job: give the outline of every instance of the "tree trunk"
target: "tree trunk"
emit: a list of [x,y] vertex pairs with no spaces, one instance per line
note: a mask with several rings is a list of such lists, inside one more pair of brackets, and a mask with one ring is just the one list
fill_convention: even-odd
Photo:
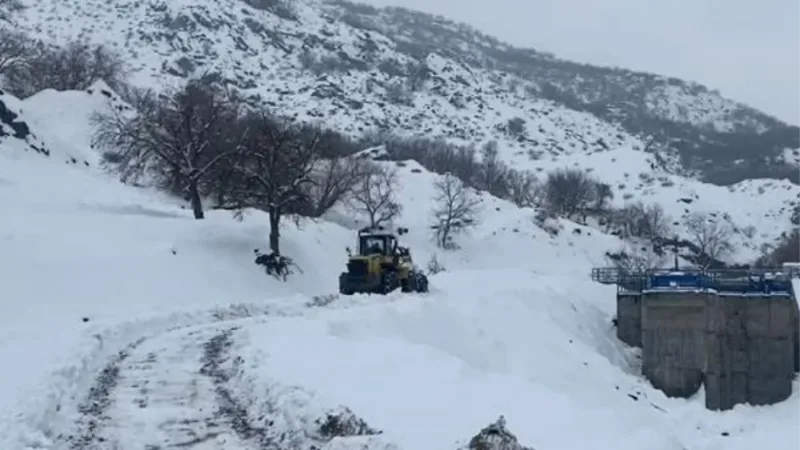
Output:
[[228,197],[230,189],[230,185],[232,180],[232,175],[231,171],[226,171],[225,173],[216,177],[215,187],[214,192],[216,200],[216,207],[222,207],[227,206],[226,201]]
[[450,223],[440,224],[440,240],[439,244],[442,249],[447,249],[447,241],[450,234]]
[[196,180],[190,182],[189,188],[189,192],[192,210],[193,210],[194,218],[198,220],[204,219],[204,212],[201,197],[199,192],[198,183]]
[[280,235],[279,231],[280,215],[280,210],[277,208],[269,208],[269,219],[270,225],[269,242],[271,251],[276,255],[280,255]]

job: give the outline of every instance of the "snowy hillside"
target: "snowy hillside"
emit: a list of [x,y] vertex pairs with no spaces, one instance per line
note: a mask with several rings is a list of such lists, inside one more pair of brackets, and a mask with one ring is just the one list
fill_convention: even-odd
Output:
[[612,186],[615,192],[614,204],[619,207],[635,201],[660,205],[676,226],[676,234],[686,238],[685,219],[695,211],[722,217],[735,231],[732,237],[735,247],[740,250],[733,260],[746,262],[756,257],[762,244],[772,242],[778,236],[791,228],[790,217],[800,206],[800,187],[787,180],[760,179],[748,180],[728,186],[718,186],[675,175],[658,167],[657,157],[625,147],[611,150],[594,152],[588,155],[573,155],[546,161],[529,162],[511,157],[514,167],[531,169],[538,173],[544,173],[564,167],[579,168],[589,173],[599,180]]
[[59,44],[76,39],[107,44],[122,53],[131,66],[134,84],[145,86],[171,84],[189,76],[208,74],[239,88],[270,107],[311,119],[325,118],[326,125],[356,135],[378,130],[404,135],[440,136],[468,142],[500,141],[505,150],[534,160],[567,158],[608,149],[628,148],[657,154],[672,173],[706,177],[724,186],[753,177],[779,178],[797,175],[792,165],[784,161],[784,153],[800,149],[798,129],[724,97],[702,85],[661,76],[578,64],[532,50],[513,48],[471,28],[442,18],[397,8],[380,9],[344,2],[315,0],[285,1],[234,0],[189,2],[63,1],[28,2],[28,8],[15,18],[15,26],[49,42]]
[[[790,228],[790,217],[800,204],[800,187],[783,177],[796,174],[797,134],[767,117],[690,83],[616,70],[609,71],[567,63],[541,53],[527,52],[529,72],[521,72],[517,64],[523,54],[471,29],[425,15],[394,9],[380,10],[343,3],[321,3],[316,0],[293,1],[291,8],[280,2],[260,3],[232,1],[218,3],[38,2],[14,17],[20,28],[50,42],[61,43],[78,38],[109,45],[122,53],[132,70],[133,84],[159,88],[204,74],[229,84],[272,110],[296,116],[357,137],[379,133],[415,137],[444,137],[457,144],[478,146],[491,140],[497,141],[501,159],[511,167],[536,174],[541,181],[553,169],[580,168],[611,187],[616,207],[639,202],[662,205],[679,238],[686,238],[686,219],[696,211],[722,218],[733,230],[734,262],[751,262]],[[709,172],[698,161],[709,161],[715,171],[729,163],[705,153],[717,144],[730,141],[744,145],[748,151],[731,147],[717,150],[733,158],[734,176],[723,186],[698,181]],[[551,95],[557,80],[585,80],[561,87],[581,101]],[[52,141],[44,130],[41,137],[61,149],[80,143],[68,135]],[[43,124],[70,106],[69,101],[41,117],[31,117],[32,123]],[[646,106],[645,111],[626,111],[618,98],[621,94],[630,103]],[[47,90],[25,100],[29,105],[50,95]],[[75,159],[97,164],[97,155],[81,155]],[[631,122],[660,124],[654,129],[631,126]],[[675,142],[691,143],[692,151],[679,148]],[[438,50],[426,46],[428,41],[440,42]],[[755,160],[771,154],[769,164]],[[747,153],[758,147],[756,159]]]
[[[481,193],[478,226],[461,239],[462,250],[437,254],[447,270],[431,277],[431,293],[335,298],[336,276],[344,268],[345,247],[353,244],[353,222],[305,221],[299,228],[288,222],[282,231],[283,248],[303,269],[283,283],[265,275],[253,262],[253,249],[265,246],[269,223],[262,213],[253,212],[237,223],[228,212],[211,212],[202,222],[193,219],[183,203],[147,189],[123,185],[97,168],[86,121],[98,109],[121,106],[115,95],[99,83],[87,92],[43,92],[23,101],[3,94],[3,127],[0,136],[0,265],[3,313],[0,317],[0,357],[4,363],[0,401],[0,449],[155,448],[166,445],[227,450],[262,448],[276,442],[333,449],[456,449],[501,414],[522,445],[544,450],[569,448],[626,449],[748,449],[758,444],[776,450],[797,448],[797,398],[769,408],[739,407],[723,414],[705,411],[701,394],[690,400],[667,399],[638,375],[636,354],[615,339],[611,321],[614,289],[590,283],[587,273],[621,242],[596,230],[559,220],[565,231],[554,236],[534,224],[533,212]],[[407,241],[420,264],[433,255],[428,228],[433,184],[439,177],[408,161],[400,167],[402,216],[397,222],[411,229]],[[367,422],[370,428],[325,426],[343,406]],[[26,122],[31,134],[11,135]],[[754,203],[744,195],[729,201]],[[34,149],[48,149],[49,158]]]

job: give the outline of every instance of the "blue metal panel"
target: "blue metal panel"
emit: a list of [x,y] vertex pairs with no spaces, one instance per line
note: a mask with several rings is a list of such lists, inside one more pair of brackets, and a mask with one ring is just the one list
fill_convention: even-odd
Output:
[[675,274],[651,275],[649,278],[649,288],[707,288],[711,283],[710,277],[700,274],[674,273]]
[[651,289],[711,289],[721,292],[729,292],[747,294],[779,294],[792,295],[792,288],[791,279],[800,275],[797,270],[788,270],[784,268],[758,269],[723,269],[703,271],[698,269],[675,271],[671,271],[660,269],[652,269],[641,271],[631,272],[615,268],[598,268],[592,270],[592,279],[604,284],[616,284],[619,290],[636,291]]

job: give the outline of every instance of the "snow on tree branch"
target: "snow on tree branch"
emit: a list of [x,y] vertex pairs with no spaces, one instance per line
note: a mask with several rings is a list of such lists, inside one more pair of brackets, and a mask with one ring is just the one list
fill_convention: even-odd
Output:
[[733,251],[733,247],[730,241],[732,230],[728,224],[723,222],[721,218],[715,217],[705,213],[698,212],[694,212],[687,217],[686,224],[690,239],[698,248],[698,263],[702,268],[706,269],[715,263],[726,257]]
[[93,144],[107,153],[109,161],[125,180],[138,178],[147,175],[154,177],[162,187],[174,194],[187,196],[190,201],[195,218],[200,219],[204,217],[201,191],[212,169],[241,149],[239,141],[243,136],[232,135],[231,130],[236,130],[237,108],[219,89],[198,80],[191,80],[180,90],[160,95],[151,90],[138,90],[133,97],[134,111],[114,110],[95,115],[93,119],[96,129],[93,139]]
[[447,249],[453,249],[458,247],[454,240],[454,236],[475,225],[480,201],[457,177],[448,173],[443,176],[434,183],[436,205],[433,211],[434,220],[432,225],[436,242],[439,247]]
[[372,164],[356,186],[350,200],[350,205],[354,211],[365,214],[368,218],[372,227],[382,225],[396,218],[403,209],[396,199],[395,193],[398,187],[397,173],[395,169],[383,166]]

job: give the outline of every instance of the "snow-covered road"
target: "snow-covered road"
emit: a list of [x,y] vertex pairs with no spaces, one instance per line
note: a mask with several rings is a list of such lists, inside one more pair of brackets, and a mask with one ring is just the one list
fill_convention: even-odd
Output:
[[[180,328],[133,342],[109,360],[86,395],[73,434],[63,434],[58,447],[75,450],[157,450],[171,448],[203,450],[229,450],[303,448],[352,448],[344,445],[349,440],[351,445],[362,445],[374,441],[378,431],[358,424],[358,419],[343,408],[290,423],[275,421],[274,417],[297,417],[297,411],[281,411],[279,399],[268,390],[249,390],[242,392],[233,381],[240,372],[243,359],[234,353],[236,334],[240,327],[252,325],[247,318],[202,325]],[[251,415],[248,405],[271,405],[270,417]],[[337,419],[336,430],[331,430],[331,418]],[[391,444],[383,443],[382,448],[393,448]]]
[[205,326],[198,329],[181,329],[136,342],[110,361],[97,379],[81,409],[82,414],[77,425],[79,433],[68,438],[72,449],[155,449],[173,447],[204,449],[248,449],[246,440],[254,436],[249,431],[246,420],[237,414],[238,409],[227,402],[220,365],[226,360],[230,331],[214,326]]

